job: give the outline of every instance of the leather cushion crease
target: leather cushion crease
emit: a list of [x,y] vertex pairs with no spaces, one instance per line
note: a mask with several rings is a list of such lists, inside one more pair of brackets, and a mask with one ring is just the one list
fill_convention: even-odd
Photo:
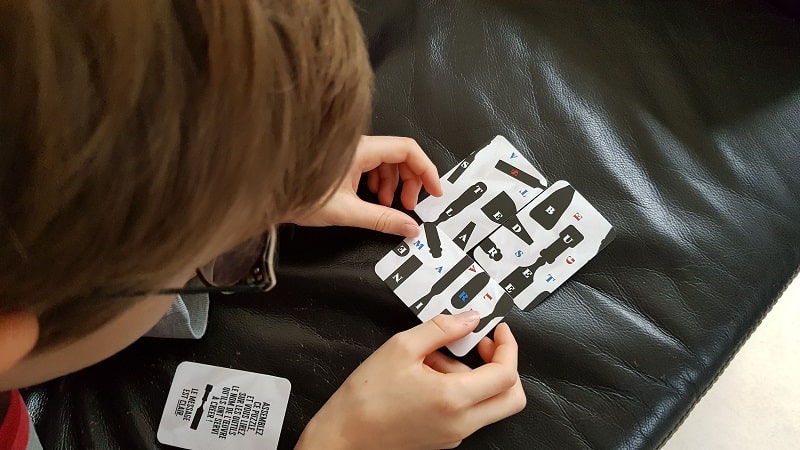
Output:
[[[533,312],[513,312],[507,319],[520,344],[519,369],[529,404],[522,413],[482,429],[462,443],[463,449],[596,448],[651,448],[660,446],[714,380],[800,267],[800,25],[780,5],[751,1],[510,1],[378,1],[358,3],[376,75],[376,94],[372,133],[415,137],[443,173],[499,133],[505,135],[551,181],[567,179],[617,228],[617,239]],[[208,332],[201,341],[143,339],[98,365],[25,391],[44,448],[159,448],[155,433],[175,368],[184,359],[289,378],[292,390],[280,446],[291,449],[306,423],[356,366],[393,334],[417,324],[417,320],[374,274],[373,266],[400,238],[363,230],[290,228],[282,232],[277,288],[268,294],[212,298]]]

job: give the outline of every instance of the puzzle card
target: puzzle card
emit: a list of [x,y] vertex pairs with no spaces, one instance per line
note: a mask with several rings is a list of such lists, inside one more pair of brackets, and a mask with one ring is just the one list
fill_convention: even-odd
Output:
[[289,380],[273,376],[188,361],[183,361],[177,367],[161,418],[156,437],[162,444],[189,449],[233,450],[264,449],[277,449],[290,396],[291,384]]
[[463,356],[497,325],[513,306],[513,299],[476,263],[433,223],[428,222],[421,225],[419,236],[405,240],[376,264],[375,272],[421,321],[426,321],[439,314],[455,314],[468,310],[476,310],[481,314],[481,320],[473,333],[447,347],[457,356]]
[[548,182],[507,139],[497,135],[487,146],[474,152],[441,177],[443,197],[427,197],[418,204],[415,211],[423,221],[434,223],[443,232],[454,237],[457,245],[463,250],[470,250],[544,190]]
[[517,213],[515,217],[481,242],[471,256],[514,298],[514,302],[520,309],[529,310],[535,307],[614,239],[615,233],[610,223],[579,193],[567,181],[557,181],[534,200]]

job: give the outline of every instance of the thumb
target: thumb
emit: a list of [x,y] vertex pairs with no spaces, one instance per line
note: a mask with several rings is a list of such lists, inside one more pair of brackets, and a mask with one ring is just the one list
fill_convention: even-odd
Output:
[[475,311],[467,311],[456,315],[449,315],[441,314],[428,321],[421,324],[411,329],[401,333],[406,335],[407,342],[410,343],[411,349],[414,355],[424,357],[438,349],[466,336],[475,329],[479,321],[479,313]]
[[406,237],[417,237],[419,228],[416,221],[408,215],[396,209],[372,203],[357,199],[357,201],[349,203],[346,213],[348,225]]

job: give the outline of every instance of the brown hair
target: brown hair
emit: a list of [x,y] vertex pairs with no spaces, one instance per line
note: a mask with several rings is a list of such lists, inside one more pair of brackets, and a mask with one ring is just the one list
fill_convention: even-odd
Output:
[[318,203],[345,174],[360,134],[365,132],[371,108],[372,77],[359,23],[347,0],[151,1],[29,1],[0,1],[0,255],[0,311],[26,309],[37,313],[41,324],[37,351],[73,339],[93,330],[131,305],[131,300],[87,301],[85,296],[94,292],[157,289],[191,262],[234,213],[254,225],[237,238],[248,238],[289,212]]

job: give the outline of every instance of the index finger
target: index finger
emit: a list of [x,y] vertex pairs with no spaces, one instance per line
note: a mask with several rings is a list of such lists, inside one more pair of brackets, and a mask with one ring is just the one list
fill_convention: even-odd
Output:
[[507,324],[502,323],[494,330],[495,350],[492,360],[468,373],[460,374],[453,374],[463,377],[464,388],[464,394],[472,405],[501,393],[513,387],[517,382],[519,377],[517,369],[518,359],[518,346]]
[[405,164],[410,171],[422,180],[422,184],[431,195],[442,196],[442,190],[437,168],[414,139],[404,137],[382,136],[364,136],[362,142],[365,151],[360,162],[363,171],[371,170],[384,163],[397,164]]

